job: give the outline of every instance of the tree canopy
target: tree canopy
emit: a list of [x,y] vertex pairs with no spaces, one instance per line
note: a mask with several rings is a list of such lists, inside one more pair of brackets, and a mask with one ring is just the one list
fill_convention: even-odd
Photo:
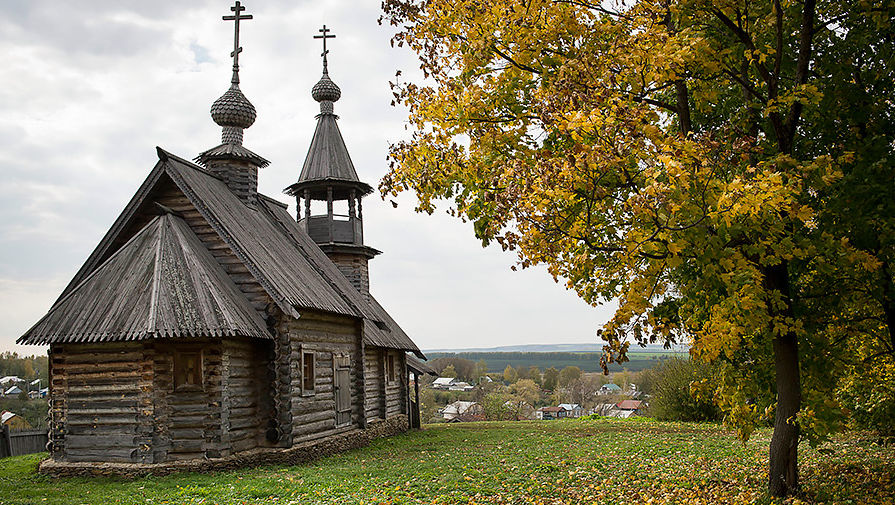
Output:
[[797,442],[802,435],[816,443],[838,427],[839,409],[829,396],[844,372],[861,374],[880,360],[890,363],[895,345],[895,186],[893,182],[893,25],[895,1],[883,0],[844,3],[831,0],[772,1],[645,0],[611,7],[605,2],[534,0],[385,0],[385,19],[398,29],[393,41],[418,53],[424,81],[394,83],[395,101],[409,109],[411,138],[391,146],[391,169],[380,185],[385,196],[412,189],[419,201],[418,210],[431,213],[442,199],[451,214],[473,223],[477,238],[515,252],[522,267],[540,263],[592,305],[618,298],[620,308],[599,333],[606,342],[603,362],[624,361],[630,343],[689,341],[694,357],[719,363],[721,381],[696,385],[696,393],[710,396],[726,413],[725,420],[746,438],[757,423],[774,417],[768,484],[772,495],[790,494],[798,489]]

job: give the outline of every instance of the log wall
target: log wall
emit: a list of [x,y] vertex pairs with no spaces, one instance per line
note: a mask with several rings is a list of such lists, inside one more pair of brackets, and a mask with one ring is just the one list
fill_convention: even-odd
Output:
[[[365,414],[368,422],[390,418],[400,414],[407,414],[407,403],[408,381],[406,369],[405,353],[397,350],[368,346],[365,350]],[[395,368],[393,380],[387,380],[386,368],[389,356],[393,358]]]
[[153,409],[147,395],[147,382],[152,380],[151,346],[138,342],[114,342],[98,344],[55,344],[50,347],[50,358],[52,363],[50,416],[51,424],[51,452],[54,459],[68,461],[152,462],[150,447]]
[[390,349],[384,351],[386,358],[390,355],[393,359],[395,368],[393,381],[386,381],[385,390],[386,418],[390,418],[406,412],[407,384],[407,376],[404,363],[404,353]]
[[383,349],[376,347],[367,346],[364,353],[365,379],[365,413],[367,422],[385,419],[385,403]]
[[[357,427],[361,422],[361,414],[357,384],[358,379],[356,366],[350,369],[348,384],[352,405],[350,422],[336,426],[336,402],[333,385],[334,371],[333,353],[348,355],[351,363],[355,363],[359,357],[357,338],[357,325],[353,320],[307,312],[299,319],[285,318],[282,331],[290,337],[291,416],[291,444],[298,444],[308,440],[343,432]],[[313,393],[302,393],[302,356],[304,352],[314,352],[315,381]]]
[[[156,428],[152,446],[154,455],[153,459],[157,462],[209,457],[219,457],[226,453],[227,448],[222,444],[222,378],[225,372],[223,364],[223,346],[220,340],[199,341],[191,339],[185,342],[161,341],[157,343],[154,357],[155,377],[153,384],[153,395]],[[174,388],[174,368],[175,352],[196,351],[201,352],[202,370],[202,384],[195,386]]]
[[[50,351],[51,362],[50,447],[53,459],[72,462],[89,461],[152,463],[181,460],[223,457],[254,448],[267,446],[266,429],[273,414],[269,385],[271,342],[247,339],[186,339],[174,341],[112,342],[97,344],[53,344]],[[201,384],[175,387],[174,380],[175,353],[198,352],[201,356]]]
[[221,400],[222,430],[221,434],[222,456],[269,445],[266,440],[266,429],[273,416],[269,371],[270,349],[272,343],[249,339],[225,339],[223,343],[222,367],[224,371],[222,375],[225,379]]

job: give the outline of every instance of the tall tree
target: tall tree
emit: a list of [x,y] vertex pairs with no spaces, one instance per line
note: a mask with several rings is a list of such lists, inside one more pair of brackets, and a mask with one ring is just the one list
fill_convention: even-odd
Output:
[[515,383],[518,378],[517,371],[511,365],[507,365],[507,366],[503,372],[503,376],[504,380],[507,384],[511,384]]
[[[433,212],[438,199],[450,200],[450,214],[472,221],[477,238],[516,252],[521,267],[540,263],[591,304],[619,298],[617,314],[599,333],[606,342],[603,364],[625,361],[630,339],[641,344],[689,339],[694,357],[719,362],[720,382],[702,385],[728,414],[724,418],[746,438],[763,416],[776,416],[769,457],[768,490],[773,495],[789,495],[798,489],[797,445],[801,435],[816,443],[837,426],[828,400],[839,369],[830,360],[849,360],[856,374],[895,349],[895,225],[893,221],[893,62],[895,2],[888,0],[843,3],[832,0],[771,1],[645,0],[610,8],[606,2],[538,0],[385,0],[385,18],[399,29],[394,41],[417,52],[426,81],[395,83],[395,101],[409,107],[412,139],[391,146],[392,168],[380,186],[385,195],[414,190],[420,211]],[[852,340],[873,340],[878,351],[856,360],[848,351]]]
[[559,381],[559,377],[560,373],[555,367],[549,367],[544,371],[543,378],[543,386],[545,390],[551,391],[556,389]]
[[539,387],[542,383],[542,378],[540,370],[537,366],[533,365],[528,368],[528,378],[532,379]]
[[563,368],[560,372],[559,377],[559,385],[563,387],[567,387],[574,381],[580,378],[582,374],[581,369],[576,366],[568,366]]

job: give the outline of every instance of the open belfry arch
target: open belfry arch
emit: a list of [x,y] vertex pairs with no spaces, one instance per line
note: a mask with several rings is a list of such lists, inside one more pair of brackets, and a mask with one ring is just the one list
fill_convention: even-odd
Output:
[[[257,192],[258,171],[271,163],[243,145],[245,131],[257,118],[256,110],[239,87],[240,23],[252,19],[238,0],[224,19],[234,22],[233,70],[230,87],[211,107],[211,117],[222,129],[221,143],[199,154],[192,162],[158,148],[158,161],[127,206],[46,315],[21,337],[18,343],[50,345],[50,458],[42,464],[42,471],[60,474],[95,473],[96,462],[104,462],[103,471],[122,474],[161,473],[178,468],[207,469],[255,463],[300,461],[367,443],[370,439],[407,430],[411,406],[406,352],[425,356],[369,292],[368,260],[380,252],[364,245],[361,199],[373,189],[359,180],[332,111],[342,93],[328,75],[326,41],[334,36],[323,26],[323,76],[311,91],[322,110],[298,181],[285,190],[299,203],[295,219],[284,204]],[[312,200],[327,202],[327,213],[311,214]],[[334,213],[334,202],[348,202],[347,214]]]

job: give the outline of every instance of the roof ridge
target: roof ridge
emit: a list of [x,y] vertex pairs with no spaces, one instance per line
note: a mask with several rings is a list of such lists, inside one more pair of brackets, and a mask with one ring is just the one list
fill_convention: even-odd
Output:
[[269,202],[277,205],[285,209],[288,209],[288,204],[282,202],[273,198],[273,197],[261,193],[257,193],[257,196]]
[[147,332],[151,333],[155,331],[157,327],[157,307],[159,296],[160,270],[162,249],[162,244],[164,243],[165,227],[162,221],[167,219],[168,213],[158,217],[159,223],[159,230],[156,238],[155,251],[153,263],[153,273],[150,297],[149,316],[147,320]]

